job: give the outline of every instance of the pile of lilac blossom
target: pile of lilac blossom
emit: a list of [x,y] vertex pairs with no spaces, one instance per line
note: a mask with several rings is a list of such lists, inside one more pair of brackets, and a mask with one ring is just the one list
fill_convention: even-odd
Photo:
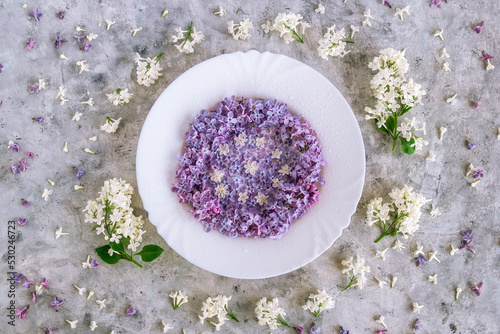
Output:
[[287,232],[293,221],[299,218],[318,201],[318,183],[323,185],[324,181],[320,174],[322,166],[326,164],[315,132],[307,122],[289,112],[284,102],[247,99],[238,100],[233,96],[218,103],[217,108],[210,111],[202,110],[195,118],[186,134],[185,154],[179,156],[180,167],[176,173],[177,182],[171,190],[176,192],[181,202],[192,204],[194,216],[204,225],[207,232],[214,229],[230,237],[257,237],[277,239]]

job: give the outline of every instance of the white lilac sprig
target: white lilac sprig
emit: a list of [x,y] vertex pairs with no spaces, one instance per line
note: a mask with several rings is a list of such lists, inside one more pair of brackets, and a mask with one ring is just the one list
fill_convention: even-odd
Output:
[[99,197],[94,201],[88,201],[87,205],[83,212],[85,212],[85,221],[94,225],[92,230],[99,234],[104,234],[104,239],[110,243],[95,250],[103,261],[109,264],[114,264],[123,259],[134,263],[142,268],[142,265],[137,262],[134,258],[139,255],[144,262],[150,262],[159,257],[164,250],[160,247],[156,245],[147,245],[138,251],[144,233],[142,216],[135,216],[131,207],[131,199],[134,189],[127,183],[124,180],[115,178],[105,181],[104,185],[99,193]]
[[104,125],[102,125],[100,129],[103,131],[105,131],[107,133],[115,133],[118,128],[119,124],[120,124],[121,118],[115,119],[108,117],[106,117],[106,121]]
[[170,299],[171,297],[173,301],[173,306],[174,310],[175,310],[183,304],[187,303],[188,301],[188,296],[182,291],[174,291],[169,294]]
[[413,188],[405,185],[402,189],[394,188],[389,194],[391,201],[383,204],[383,198],[376,198],[369,203],[367,213],[368,223],[370,226],[375,225],[381,230],[382,234],[375,242],[375,244],[387,236],[395,236],[401,232],[406,239],[408,235],[414,234],[419,228],[418,224],[421,214],[421,208],[428,200],[423,196],[413,191]]
[[229,34],[231,34],[234,40],[248,40],[251,36],[250,32],[253,28],[253,22],[251,21],[248,18],[235,24],[233,20],[228,21],[228,30]]
[[350,281],[348,285],[340,291],[344,291],[350,288],[359,287],[357,288],[362,289],[366,283],[367,279],[365,273],[370,272],[370,267],[365,265],[365,259],[358,256],[357,257],[356,261],[357,262],[353,263],[353,257],[347,260],[344,260],[340,263],[347,268],[342,270],[342,274],[347,274]]
[[422,104],[421,99],[426,93],[419,84],[413,82],[413,79],[406,80],[405,75],[408,72],[409,66],[405,57],[405,50],[399,51],[389,48],[380,51],[380,55],[376,57],[369,63],[368,67],[377,72],[370,83],[377,101],[375,108],[365,107],[365,118],[367,120],[374,119],[377,126],[380,130],[388,135],[393,140],[393,152],[399,138],[402,151],[407,154],[413,154],[416,150],[420,150],[429,143],[415,134],[418,131],[422,131],[425,135],[425,123],[419,127],[420,122],[416,121],[414,117],[412,120],[407,119],[399,125],[399,118],[404,115],[415,106]]
[[294,328],[285,320],[286,314],[283,308],[279,307],[279,303],[277,298],[275,298],[271,301],[267,301],[267,297],[263,297],[263,298],[259,300],[255,309],[259,325],[267,325],[272,330],[278,329],[278,326],[285,326],[290,328]]
[[163,75],[161,72],[164,69],[160,66],[159,61],[161,57],[164,53],[159,54],[153,58],[143,58],[136,52],[135,62],[137,63],[137,80],[138,84],[148,87],[156,81],[159,77]]
[[181,41],[181,43],[174,45],[180,53],[193,53],[194,51],[193,45],[200,44],[205,37],[201,32],[196,30],[193,21],[191,21],[187,31],[183,31],[180,27],[175,29],[176,35],[172,35],[172,42],[177,43],[175,42]]
[[334,308],[335,304],[334,300],[331,296],[327,294],[325,290],[321,291],[319,289],[317,294],[310,294],[306,304],[301,307],[305,310],[308,310],[316,316],[314,317],[318,317],[322,311]]
[[118,106],[122,106],[126,103],[129,103],[131,98],[133,95],[131,92],[130,94],[127,87],[127,89],[123,89],[117,88],[114,92],[110,94],[106,94],[108,101],[112,102],[113,105]]
[[354,41],[347,39],[345,31],[343,28],[335,32],[335,26],[331,26],[327,28],[327,31],[322,38],[318,41],[319,45],[318,50],[318,56],[328,61],[328,56],[333,57],[339,56],[342,58],[351,51],[346,51],[345,48],[348,43],[354,43]]
[[[228,302],[231,298],[231,296],[228,297],[223,295],[218,296],[213,298],[209,297],[202,305],[201,312],[202,310],[202,315],[199,316],[202,325],[206,319],[208,323],[209,323],[215,326],[216,330],[219,331],[221,326],[225,323],[225,321],[230,319],[239,322],[234,312],[231,312],[228,308]],[[218,322],[209,319],[215,318],[216,317]]]
[[295,41],[302,43],[305,41],[303,40],[306,28],[310,27],[309,23],[302,20],[303,18],[301,14],[290,13],[286,14],[287,13],[279,13],[274,20],[273,24],[269,21],[261,26],[265,33],[269,33],[270,31],[274,31],[278,32],[281,38],[287,43]]

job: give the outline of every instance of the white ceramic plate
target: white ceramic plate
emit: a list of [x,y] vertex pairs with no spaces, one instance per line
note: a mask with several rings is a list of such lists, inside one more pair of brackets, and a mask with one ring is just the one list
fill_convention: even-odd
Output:
[[[249,51],[218,56],[203,62],[186,71],[167,87],[153,106],[145,121],[138,144],[136,167],[139,192],[150,219],[170,247],[191,263],[208,271],[227,277],[250,279],[267,278],[290,272],[307,264],[326,251],[341,234],[342,229],[347,227],[360,199],[364,181],[365,163],[364,148],[359,127],[350,107],[336,88],[322,75],[308,66],[291,58],[266,52]],[[212,110],[223,98],[233,96],[251,98],[277,99],[288,104],[288,109],[294,114],[303,116],[316,131],[327,163],[322,172],[327,184],[320,188],[319,203],[315,204],[304,216],[293,223],[288,233],[280,240],[245,238],[231,239],[215,231],[205,232],[203,225],[194,218],[187,205],[179,203],[176,193],[171,191],[172,184],[176,183],[175,172],[179,167],[177,156],[183,152],[185,133],[194,117],[203,109]]]

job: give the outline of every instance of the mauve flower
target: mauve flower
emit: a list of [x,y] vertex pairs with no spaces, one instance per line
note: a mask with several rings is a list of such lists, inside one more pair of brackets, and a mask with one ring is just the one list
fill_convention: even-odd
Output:
[[303,334],[304,330],[305,329],[301,326],[297,327],[295,327],[293,328],[299,332],[297,333]]
[[57,35],[55,40],[54,43],[56,49],[59,48],[62,44],[63,43],[68,41],[66,40],[60,39],[60,37],[61,36]]
[[27,314],[29,309],[29,305],[28,305],[23,308],[19,310],[16,309],[15,311],[15,315],[19,317],[19,319],[24,319],[26,315]]
[[479,169],[473,169],[475,170],[471,170],[471,172],[470,172],[474,179],[475,178],[482,178],[484,177],[483,170]]
[[477,144],[473,143],[469,141],[467,141],[467,149],[471,150],[477,147]]
[[494,57],[490,55],[485,51],[483,49],[482,53],[482,57],[480,58],[484,61],[487,61],[493,59]]
[[477,32],[477,34],[480,34],[482,31],[484,23],[484,21],[482,22],[478,25],[473,28],[473,30]]
[[91,267],[94,268],[94,269],[99,267],[99,265],[94,258],[90,263],[91,263]]
[[478,110],[482,105],[482,103],[480,102],[471,101],[472,105],[473,105],[473,109]]
[[36,117],[31,119],[34,119],[32,120],[38,123],[40,123],[44,121],[44,117]]
[[27,164],[26,158],[23,158],[20,162],[19,160],[20,167],[22,172],[26,172],[30,167],[31,166]]
[[83,39],[87,36],[76,36],[75,34],[74,39],[75,37],[78,41],[78,43],[81,43],[82,42],[82,38]]
[[414,326],[414,330],[417,331],[421,329],[420,324],[421,326],[421,322],[420,319],[417,319]]
[[23,274],[11,273],[10,280],[14,280],[15,282],[16,288],[19,282],[20,283],[21,283],[24,277],[24,275]]
[[37,22],[40,22],[40,18],[42,15],[41,11],[40,13],[37,7],[33,13],[29,13],[29,15],[34,17]]
[[42,282],[39,282],[39,284],[43,286],[47,289],[49,289],[48,284],[48,280],[45,278],[43,278]]
[[310,330],[310,334],[320,334],[321,332],[321,328],[317,326],[313,326]]
[[11,167],[12,172],[15,174],[20,174],[20,170],[21,166],[17,164],[12,164]]
[[477,296],[481,296],[481,289],[483,285],[483,283],[482,281],[479,285],[475,285],[471,290],[477,294]]
[[88,40],[83,47],[80,49],[82,50],[86,53],[88,52],[91,46],[90,42]]
[[24,226],[27,222],[27,218],[24,219],[19,217],[18,219],[17,217],[17,222],[20,226]]
[[56,15],[59,19],[63,20],[61,19],[64,19],[65,13],[65,11],[58,11],[60,12],[56,13]]
[[28,90],[31,94],[36,93],[40,92],[39,91],[39,84],[37,83],[28,83]]
[[52,308],[57,307],[58,309],[61,308],[61,307],[64,302],[64,300],[60,299],[56,296],[54,296],[54,300],[50,302],[50,308]]
[[19,152],[20,148],[19,149],[19,144],[16,142],[11,142],[10,144],[9,142],[8,148],[12,151],[14,151]]
[[349,330],[345,329],[342,328],[344,327],[341,327],[340,334],[350,334]]
[[30,206],[30,204],[27,200],[23,199],[21,199],[21,201],[22,205],[26,207]]
[[32,296],[32,300],[31,298],[32,303],[36,302],[36,299],[40,297],[39,295],[35,295],[37,294],[33,291],[31,292]]
[[27,152],[27,156],[29,157],[33,157],[35,155],[31,152]]
[[30,286],[34,284],[34,283],[28,280],[26,276],[24,276],[24,284],[23,282],[22,287],[26,288],[30,288]]
[[134,309],[131,305],[130,308],[126,310],[127,315],[130,316],[135,315],[137,313],[137,309]]
[[26,48],[28,50],[32,50],[30,49],[36,48],[38,47],[36,43],[35,44],[35,39],[33,38],[31,38],[27,40],[26,45],[27,45]]
[[0,62],[0,73],[2,73],[2,68],[4,67]]
[[392,8],[391,3],[390,5],[389,1],[385,0],[382,0],[382,4],[389,7],[390,8]]
[[426,262],[427,264],[427,259],[421,254],[420,254],[415,258],[414,259],[416,262],[417,266],[420,266],[425,264]]
[[58,331],[58,329],[49,329],[47,326],[45,329],[45,334],[50,334],[54,333]]
[[74,167],[74,170],[76,173],[75,177],[79,180],[82,179],[80,178],[86,174],[86,172],[82,169],[80,169],[76,167]]
[[433,8],[435,7],[439,8],[443,8],[441,6],[441,0],[431,0],[431,4],[429,5]]

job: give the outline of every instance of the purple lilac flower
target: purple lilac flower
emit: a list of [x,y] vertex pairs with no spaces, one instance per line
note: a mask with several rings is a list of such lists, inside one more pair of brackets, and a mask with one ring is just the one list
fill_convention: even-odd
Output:
[[0,62],[0,73],[2,73],[2,68],[4,67]]
[[55,41],[54,40],[55,47],[56,49],[60,47],[62,44],[63,43],[68,41],[63,39],[62,38],[61,40],[59,35],[57,35]]
[[82,39],[83,39],[87,36],[76,36],[75,34],[74,39],[75,37],[78,41],[78,43],[82,43]]
[[10,143],[8,146],[8,148],[12,151],[20,152],[19,151],[19,144],[16,142],[12,142],[14,143]]
[[479,169],[473,169],[475,170],[471,170],[471,174],[473,177],[474,178],[483,178],[484,176],[483,170]]
[[440,8],[442,8],[441,4],[441,0],[431,0],[431,2],[430,7],[435,8],[435,7]]
[[310,334],[320,334],[321,332],[321,328],[317,326],[313,326],[310,330]]
[[40,123],[44,121],[44,117],[36,117],[31,119],[34,119],[32,120],[38,123]]
[[385,0],[382,0],[382,4],[385,6],[389,6],[387,7],[392,8],[391,3],[390,5],[389,1]]
[[12,164],[11,167],[12,172],[15,174],[20,174],[20,170],[21,166],[17,164]]
[[342,325],[341,327],[340,334],[350,334],[349,330],[345,329],[343,329]]
[[99,265],[94,258],[91,262],[91,266],[94,270],[95,269],[99,267]]
[[416,262],[417,266],[421,266],[427,263],[428,260],[423,256],[425,255],[420,254],[415,258],[414,259]]
[[35,12],[31,13],[29,13],[29,15],[34,17],[37,22],[40,22],[40,18],[42,15],[41,11],[40,13],[37,7],[35,10]]
[[39,282],[39,284],[43,286],[47,289],[49,289],[48,284],[48,280],[45,278],[43,278],[42,282]]
[[482,281],[479,285],[475,285],[471,290],[477,294],[477,296],[481,296],[481,289],[483,285],[483,283]]
[[473,105],[473,109],[478,110],[482,105],[482,103],[480,102],[471,101],[472,105]]
[[26,158],[23,158],[20,162],[19,160],[20,167],[22,172],[26,172],[30,167],[31,166],[27,164]]
[[80,169],[76,167],[73,167],[73,168],[76,173],[76,177],[78,180],[82,179],[80,178],[86,174],[86,172],[82,169]]
[[21,199],[22,205],[26,207],[30,206],[30,204],[27,200],[23,199]]
[[478,25],[473,28],[474,31],[478,34],[480,34],[482,31],[484,23],[484,21],[482,22]]
[[382,334],[387,332],[389,330],[383,329],[385,330],[377,330],[377,334]]
[[58,329],[49,329],[47,326],[45,329],[45,334],[50,334],[54,333],[58,331]]
[[414,326],[414,330],[417,331],[421,329],[421,323],[420,319],[417,319],[415,322]]
[[34,284],[34,283],[28,280],[26,276],[24,276],[24,284],[23,282],[22,287],[26,288],[30,288],[30,286]]
[[65,11],[58,11],[60,12],[56,13],[56,15],[59,19],[63,20],[65,15]]
[[19,310],[16,309],[15,311],[15,315],[19,317],[19,319],[24,319],[26,315],[27,314],[29,309],[29,305],[28,305],[23,308]]
[[36,83],[28,83],[28,90],[31,94],[36,93],[40,92],[39,91],[39,85],[36,81]]
[[29,157],[33,157],[35,155],[31,152],[27,152],[27,156]]
[[296,329],[299,334],[303,334],[304,330],[305,329],[301,326],[297,327],[294,327],[295,331]]
[[315,132],[305,121],[289,112],[286,104],[274,100],[266,101],[247,99],[238,100],[233,96],[218,103],[217,108],[211,111],[203,110],[194,118],[186,135],[186,146],[183,154],[178,156],[180,167],[176,173],[177,182],[171,189],[178,194],[180,203],[192,203],[194,216],[203,224],[206,231],[216,230],[230,237],[257,237],[278,239],[287,232],[293,221],[299,218],[318,201],[319,193],[317,184],[324,184],[324,180],[320,177],[321,168],[326,164]]
[[24,276],[25,275],[16,273],[11,273],[10,280],[14,280],[15,281],[16,289],[18,285],[19,282],[20,284],[23,280]]
[[30,50],[34,48],[36,49],[38,47],[34,38],[31,38],[27,40],[26,45],[27,45],[26,48],[28,50]]
[[60,299],[56,296],[54,296],[54,300],[50,302],[50,308],[52,308],[57,307],[58,309],[61,308],[61,307],[64,302],[64,300]]
[[130,316],[135,315],[137,313],[137,309],[134,309],[131,305],[130,308],[126,310],[127,315]]
[[82,50],[86,53],[88,52],[91,46],[90,42],[88,40],[83,47],[80,49]]
[[480,58],[484,61],[487,61],[493,59],[494,57],[490,55],[485,51],[483,49],[482,53],[482,57]]
[[35,295],[37,294],[33,291],[31,292],[32,296],[32,300],[31,298],[32,303],[36,302],[36,299],[40,297],[39,295]]
[[25,219],[19,217],[18,219],[17,217],[17,222],[20,226],[24,226],[27,222],[27,218],[23,218]]
[[467,149],[471,150],[476,148],[477,146],[478,145],[469,141],[467,141]]

